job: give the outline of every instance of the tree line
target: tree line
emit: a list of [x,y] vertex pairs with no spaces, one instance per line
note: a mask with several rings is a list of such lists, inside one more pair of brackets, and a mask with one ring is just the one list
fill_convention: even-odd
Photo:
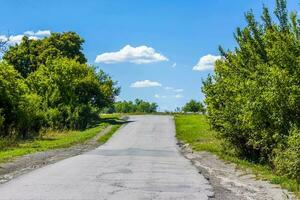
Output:
[[116,102],[111,106],[105,109],[104,112],[109,113],[156,113],[158,108],[158,105],[155,103],[148,102],[140,99],[136,99],[133,101],[120,101]]
[[300,183],[300,20],[295,12],[288,13],[286,0],[276,0],[276,7],[274,11],[275,21],[268,8],[264,7],[261,20],[257,20],[251,11],[245,14],[247,25],[243,28],[238,28],[235,34],[235,38],[237,45],[234,50],[225,50],[220,47],[221,59],[216,62],[214,75],[209,76],[204,82],[203,91],[205,95],[209,122],[230,149],[234,149],[234,154],[255,162],[268,164],[279,174],[295,179]]
[[84,40],[74,32],[66,32],[62,33],[52,33],[51,36],[38,40],[32,40],[24,36],[21,43],[10,47],[4,52],[3,59],[0,64],[0,137],[13,139],[33,137],[39,134],[41,129],[83,129],[91,125],[99,120],[99,113],[103,108],[113,104],[116,96],[120,90],[110,76],[101,70],[96,70],[96,68],[87,64],[87,60],[82,52],[82,45]]

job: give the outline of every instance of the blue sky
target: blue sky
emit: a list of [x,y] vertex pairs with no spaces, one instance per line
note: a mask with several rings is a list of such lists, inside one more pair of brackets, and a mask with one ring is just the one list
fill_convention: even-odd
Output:
[[[158,103],[160,110],[171,110],[186,103],[189,99],[203,100],[204,96],[201,92],[201,82],[207,75],[213,71],[209,66],[210,62],[218,57],[218,44],[228,49],[233,48],[235,44],[233,36],[236,27],[245,25],[244,13],[252,8],[256,15],[261,13],[262,3],[271,8],[274,7],[274,0],[253,0],[249,1],[235,0],[191,0],[187,1],[181,0],[89,0],[82,1],[78,0],[0,0],[2,19],[0,26],[0,35],[15,35],[22,34],[26,31],[48,30],[52,32],[75,31],[85,39],[84,50],[90,64],[96,65],[111,75],[122,89],[119,99],[124,100],[131,100],[138,98]],[[298,11],[300,2],[296,0],[288,0],[289,8]],[[212,55],[203,58],[198,67],[201,71],[192,70],[200,58],[207,55]],[[99,62],[95,63],[96,57],[100,54]]]

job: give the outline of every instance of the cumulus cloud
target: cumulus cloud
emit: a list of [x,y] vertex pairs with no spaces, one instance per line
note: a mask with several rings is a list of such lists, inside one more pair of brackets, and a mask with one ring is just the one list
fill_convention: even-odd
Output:
[[154,97],[158,99],[161,98],[183,98],[183,95],[182,94],[172,95],[163,95],[155,94]]
[[168,96],[164,95],[155,94],[154,97],[158,99],[161,98],[168,98],[166,97]]
[[136,64],[146,64],[156,62],[168,61],[168,58],[161,54],[156,52],[152,47],[142,46],[137,47],[133,47],[129,45],[127,45],[124,47],[116,52],[109,52],[98,55],[95,60],[96,63],[104,63],[108,64],[124,62],[128,62]]
[[183,95],[179,94],[178,94],[173,97],[177,98],[183,98]]
[[37,40],[42,38],[46,36],[48,36],[52,33],[48,30],[40,30],[36,32],[30,31],[25,31],[24,34],[12,35],[8,36],[4,35],[0,35],[0,41],[7,42],[7,44],[11,46],[13,45],[20,44],[22,40],[22,39],[25,35],[28,36],[29,39],[33,40]]
[[164,88],[164,89],[170,91],[178,93],[185,91],[182,89],[177,89],[173,87],[167,86],[165,87]]
[[35,36],[45,36],[43,37],[47,36],[50,36],[51,35],[51,31],[49,30],[39,30],[36,32],[32,31],[28,31],[24,32],[24,35]]
[[183,92],[185,90],[181,89],[176,89],[173,91],[180,93],[178,92]]
[[175,88],[168,86],[164,87],[165,90],[173,90]]
[[216,56],[209,54],[208,55],[201,57],[198,62],[193,68],[193,70],[198,71],[203,71],[210,70],[214,68],[214,65],[217,60],[221,59],[221,56]]
[[145,80],[141,81],[137,81],[131,84],[130,87],[135,88],[142,88],[157,87],[161,87],[162,85],[161,83],[153,81],[148,80]]

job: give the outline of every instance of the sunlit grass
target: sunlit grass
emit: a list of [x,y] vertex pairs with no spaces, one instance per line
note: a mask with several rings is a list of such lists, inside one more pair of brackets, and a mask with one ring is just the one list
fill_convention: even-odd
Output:
[[[16,157],[21,156],[32,153],[61,148],[66,148],[71,146],[77,144],[83,143],[94,137],[104,129],[110,125],[112,125],[112,130],[117,130],[120,125],[118,120],[121,115],[115,114],[109,115],[101,115],[102,120],[99,124],[92,128],[87,129],[83,131],[46,131],[43,136],[32,140],[20,141],[15,142],[4,149],[0,150],[0,163],[8,161]],[[100,138],[100,139],[106,142],[109,138],[109,136],[105,135]],[[111,130],[108,134],[112,134]]]
[[238,168],[245,169],[249,169],[255,174],[258,179],[267,180],[274,184],[279,184],[283,188],[295,193],[300,200],[300,185],[294,180],[289,179],[285,177],[279,176],[274,173],[270,167],[250,162],[246,160],[241,159],[237,157],[227,155],[223,150],[220,139],[216,138],[216,132],[210,129],[210,127],[206,118],[204,115],[175,115],[176,133],[178,140],[184,143],[188,143],[193,150],[198,151],[207,151],[213,153],[217,155],[224,160],[232,162],[236,164]]

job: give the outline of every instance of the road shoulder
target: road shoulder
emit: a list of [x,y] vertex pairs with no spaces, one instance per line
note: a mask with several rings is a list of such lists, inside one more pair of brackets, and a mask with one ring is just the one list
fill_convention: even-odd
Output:
[[238,169],[236,165],[232,163],[226,162],[220,159],[215,155],[211,153],[203,151],[201,152],[195,152],[191,150],[188,145],[184,145],[179,142],[180,149],[183,155],[188,159],[196,166],[200,173],[204,175],[209,181],[213,185],[215,196],[211,199],[216,200],[257,200],[294,200],[296,199],[293,194],[284,189],[277,185],[272,184],[267,181],[257,180],[255,175],[252,174],[251,171],[247,171],[240,169]]
[[98,133],[96,136],[84,143],[74,145],[70,147],[44,151],[25,155],[14,159],[11,161],[0,164],[0,184],[7,182],[16,177],[47,165],[52,164],[64,159],[79,155],[92,150],[98,147],[104,143],[99,142],[99,139],[107,134],[109,134],[113,128],[114,125],[110,125]]

